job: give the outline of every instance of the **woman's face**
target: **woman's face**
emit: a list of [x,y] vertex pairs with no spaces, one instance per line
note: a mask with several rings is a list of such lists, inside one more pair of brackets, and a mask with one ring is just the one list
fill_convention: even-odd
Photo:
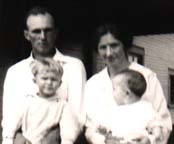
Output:
[[117,65],[119,66],[123,61],[124,59],[125,61],[125,55],[124,48],[122,42],[115,38],[114,37],[111,33],[108,33],[102,36],[101,37],[99,41],[98,47],[98,51],[99,55],[103,58],[107,65]]

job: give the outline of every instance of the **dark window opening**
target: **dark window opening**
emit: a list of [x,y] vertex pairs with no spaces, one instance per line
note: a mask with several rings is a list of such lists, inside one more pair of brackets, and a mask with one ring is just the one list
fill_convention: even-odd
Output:
[[144,48],[138,47],[140,46],[136,46],[134,45],[128,52],[128,61],[131,62],[136,62],[142,65],[144,65]]

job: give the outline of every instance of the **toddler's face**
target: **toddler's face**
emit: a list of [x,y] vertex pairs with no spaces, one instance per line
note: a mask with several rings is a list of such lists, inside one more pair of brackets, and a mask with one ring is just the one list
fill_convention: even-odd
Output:
[[61,79],[58,77],[57,73],[48,69],[42,69],[41,71],[40,69],[35,78],[35,81],[38,86],[39,90],[39,94],[44,97],[47,97],[54,96],[58,87],[59,87],[61,83]]

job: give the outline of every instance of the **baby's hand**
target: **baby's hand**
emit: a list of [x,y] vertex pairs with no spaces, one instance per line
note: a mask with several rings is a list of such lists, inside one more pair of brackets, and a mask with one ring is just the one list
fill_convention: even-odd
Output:
[[108,131],[105,127],[100,125],[99,127],[98,125],[98,132],[104,135],[105,135],[109,132]]
[[128,144],[126,143],[120,142],[124,139],[119,137],[113,136],[111,132],[110,132],[108,133],[107,134],[105,138],[105,144]]
[[145,137],[142,137],[132,140],[132,143],[130,144],[150,144],[151,143],[148,137],[144,136]]

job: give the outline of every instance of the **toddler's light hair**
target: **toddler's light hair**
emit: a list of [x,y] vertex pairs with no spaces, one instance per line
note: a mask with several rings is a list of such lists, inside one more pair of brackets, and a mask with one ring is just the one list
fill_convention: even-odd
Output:
[[39,60],[35,60],[31,62],[30,67],[31,65],[32,74],[33,72],[34,78],[38,73],[39,71],[43,69],[47,69],[49,71],[54,72],[58,75],[57,76],[61,78],[63,74],[63,69],[60,63],[61,62],[56,61],[51,58],[46,58]]

